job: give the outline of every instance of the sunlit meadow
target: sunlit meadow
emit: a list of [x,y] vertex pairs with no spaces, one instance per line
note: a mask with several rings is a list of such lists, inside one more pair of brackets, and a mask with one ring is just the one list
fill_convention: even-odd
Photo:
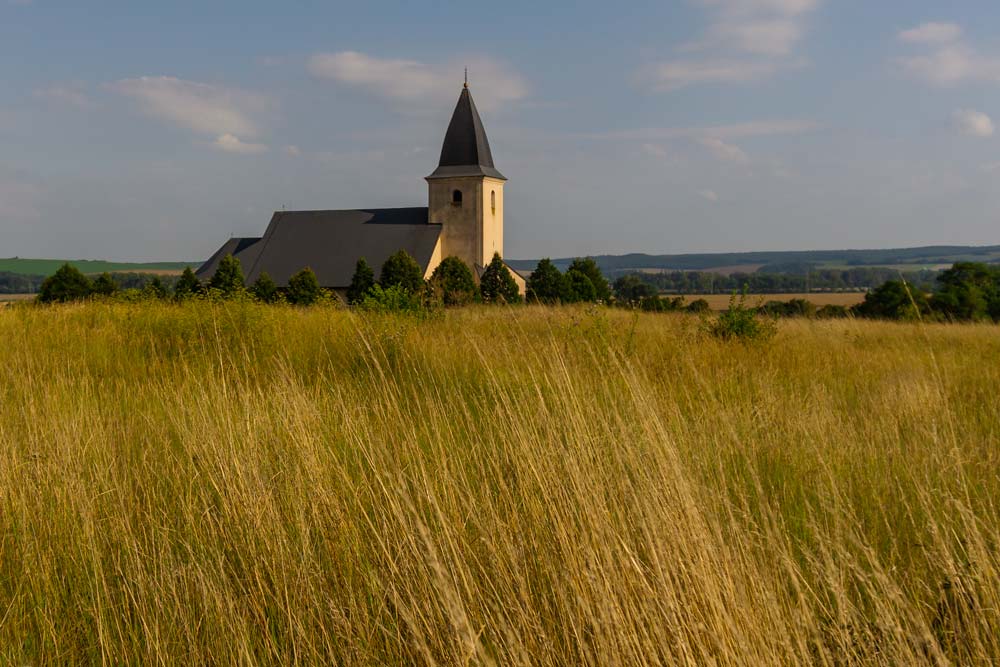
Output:
[[179,664],[896,665],[997,664],[1000,660],[1000,329],[993,326],[896,324],[855,321],[781,321],[775,339],[755,346],[715,340],[695,316],[640,314],[600,308],[468,308],[425,317],[358,314],[339,309],[195,303],[13,306],[0,314],[0,664]]

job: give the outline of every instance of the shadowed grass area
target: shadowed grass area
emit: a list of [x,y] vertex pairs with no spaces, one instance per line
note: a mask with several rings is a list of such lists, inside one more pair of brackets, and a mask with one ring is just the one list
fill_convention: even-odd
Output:
[[704,336],[698,318],[595,309],[468,308],[426,318],[236,304],[102,304],[0,310],[0,642],[0,662],[18,664],[110,663],[115,664],[754,664],[993,664],[1000,661],[1000,516],[1000,330],[989,326],[924,326],[854,321],[783,321],[771,344],[748,347]]

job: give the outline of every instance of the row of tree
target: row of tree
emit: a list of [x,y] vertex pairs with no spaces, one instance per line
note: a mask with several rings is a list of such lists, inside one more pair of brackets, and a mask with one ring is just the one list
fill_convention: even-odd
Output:
[[[845,269],[815,269],[799,274],[771,271],[765,268],[757,272],[741,272],[726,274],[698,271],[679,271],[652,273],[638,273],[634,271],[619,276],[616,281],[626,278],[647,284],[656,292],[664,292],[674,294],[723,294],[742,291],[745,287],[755,294],[782,293],[796,293],[817,290],[842,291],[846,290],[863,291],[900,277],[899,270],[886,267],[861,267]],[[902,279],[921,288],[931,288],[938,273],[933,270],[903,272]]]
[[[68,263],[42,282],[38,299],[42,303],[74,301],[96,296],[129,299],[185,299],[207,297],[221,300],[243,298],[251,298],[264,303],[286,302],[295,305],[310,305],[333,296],[326,290],[322,289],[314,272],[308,266],[291,277],[286,287],[279,287],[265,271],[251,285],[247,285],[239,260],[227,254],[220,262],[211,279],[202,283],[189,267],[170,286],[157,275],[149,279],[141,289],[125,289],[107,272],[93,280]],[[420,308],[436,303],[451,306],[480,301],[486,303],[513,303],[520,300],[519,289],[511,273],[497,253],[486,268],[477,285],[470,268],[457,257],[448,257],[437,267],[429,281],[424,280],[423,271],[415,259],[401,249],[385,261],[381,268],[379,282],[365,259],[359,259],[347,296],[351,305],[366,305],[372,308]]]
[[1000,266],[971,262],[961,262],[940,273],[933,291],[929,293],[903,280],[889,280],[866,295],[864,302],[853,309],[857,315],[874,318],[912,320],[916,319],[952,321],[1000,321]]
[[549,258],[541,259],[525,284],[528,301],[544,303],[610,302],[612,294],[608,283],[593,258],[577,258],[571,264],[563,274]]
[[386,259],[381,268],[377,283],[373,271],[364,257],[358,260],[347,294],[348,303],[375,309],[396,308],[400,305],[411,308],[432,305],[459,306],[479,301],[485,303],[517,303],[520,299],[519,289],[512,275],[499,255],[495,253],[490,263],[485,269],[477,285],[470,267],[458,257],[448,256],[436,267],[429,280],[424,280],[423,271],[418,262],[403,249]]
[[[864,302],[850,309],[834,306],[817,310],[808,301],[770,302],[756,309],[762,314],[776,316],[855,316],[888,319],[921,319],[963,321],[1000,320],[1000,266],[964,261],[939,274],[936,287],[930,292],[903,280],[889,280],[867,294]],[[520,301],[517,284],[500,256],[496,253],[477,284],[470,268],[457,257],[445,258],[426,282],[417,260],[401,250],[384,261],[377,282],[374,271],[363,258],[359,260],[347,295],[349,304],[375,308],[420,308],[431,305],[459,306],[475,302],[492,303],[515,303]],[[279,287],[266,272],[247,287],[239,260],[231,256],[223,258],[213,276],[203,284],[188,267],[171,287],[157,275],[147,280],[142,288],[125,288],[107,272],[92,280],[67,262],[40,286],[39,302],[67,302],[94,296],[183,300],[203,296],[222,299],[250,297],[265,303],[285,302],[297,305],[310,305],[332,295],[321,287],[313,271],[307,267],[290,278],[286,287]],[[661,298],[653,287],[637,276],[627,275],[616,280],[612,290],[593,259],[576,259],[564,274],[548,259],[541,260],[527,282],[527,300],[544,303],[605,302],[656,312],[671,311],[705,312],[709,304],[699,299],[689,304],[681,297]]]

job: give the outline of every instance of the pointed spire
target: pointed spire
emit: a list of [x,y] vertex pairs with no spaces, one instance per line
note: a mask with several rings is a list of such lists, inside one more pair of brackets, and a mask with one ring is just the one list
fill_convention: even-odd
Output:
[[440,178],[456,176],[486,176],[506,180],[495,167],[485,130],[471,95],[466,79],[446,133],[438,168],[427,178]]

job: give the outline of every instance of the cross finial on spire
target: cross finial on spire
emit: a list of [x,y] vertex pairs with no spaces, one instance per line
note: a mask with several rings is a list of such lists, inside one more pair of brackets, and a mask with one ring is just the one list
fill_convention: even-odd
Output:
[[464,88],[468,88],[468,69],[466,66],[465,70],[464,83]]

